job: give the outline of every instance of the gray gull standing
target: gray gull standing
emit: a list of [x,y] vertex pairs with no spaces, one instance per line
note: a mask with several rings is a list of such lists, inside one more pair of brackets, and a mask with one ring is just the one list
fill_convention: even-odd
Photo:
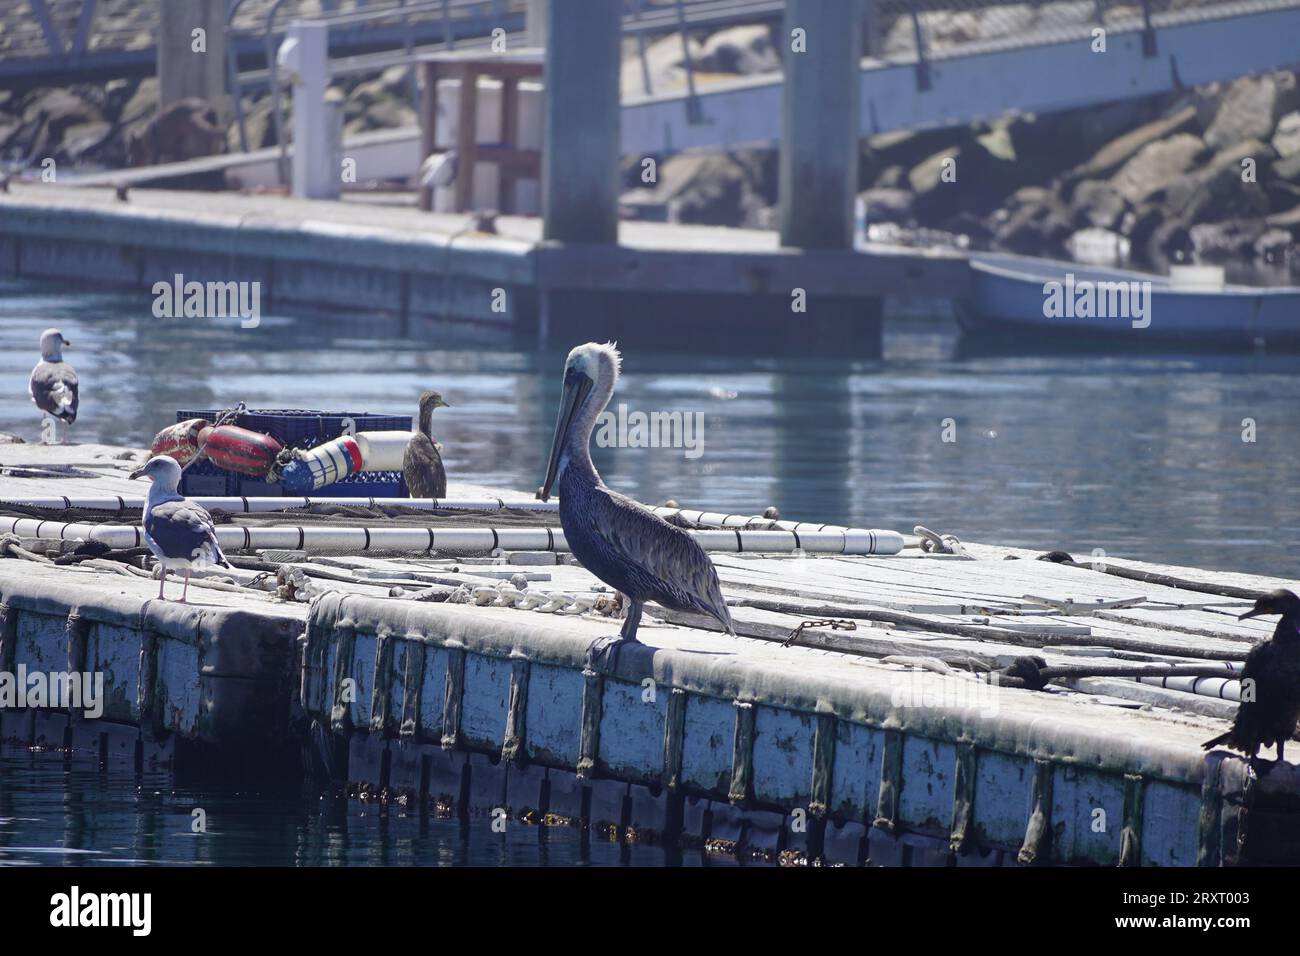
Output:
[[159,598],[163,600],[166,574],[169,570],[185,572],[185,581],[181,602],[185,604],[191,571],[196,565],[213,564],[230,567],[220,547],[212,518],[204,508],[180,495],[177,490],[181,475],[180,465],[171,457],[158,455],[130,474],[129,478],[149,477],[152,481],[143,512],[144,535],[146,543],[161,565]]
[[63,360],[62,349],[72,345],[57,328],[45,330],[40,339],[41,360],[33,369],[29,382],[29,392],[34,403],[43,413],[42,441],[47,444],[62,443],[66,438],[68,427],[76,420],[79,398],[77,373]]

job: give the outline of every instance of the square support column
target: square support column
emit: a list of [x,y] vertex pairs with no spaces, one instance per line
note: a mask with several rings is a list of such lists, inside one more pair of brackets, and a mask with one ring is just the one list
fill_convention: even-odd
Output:
[[617,244],[620,138],[621,3],[584,0],[549,0],[547,11],[542,178],[543,237],[552,241]]
[[[850,249],[853,241],[853,208],[857,178],[862,8],[859,0],[787,0],[782,38],[785,75],[783,94],[783,130],[780,152],[779,189],[779,223],[782,245],[810,249]],[[796,52],[796,29],[804,51]]]
[[[219,115],[224,115],[225,51],[225,0],[159,0],[159,29],[157,51],[160,109],[186,98],[197,97],[204,99],[216,109]],[[202,44],[197,41],[195,31],[202,29]],[[201,52],[193,49],[201,44]]]

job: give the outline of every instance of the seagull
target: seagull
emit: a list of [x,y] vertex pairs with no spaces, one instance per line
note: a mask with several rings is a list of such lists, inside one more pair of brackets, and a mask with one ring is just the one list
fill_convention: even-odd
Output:
[[165,578],[168,571],[184,571],[185,583],[180,603],[186,603],[190,574],[195,566],[210,564],[230,567],[220,547],[212,518],[204,508],[180,495],[177,490],[181,475],[181,467],[172,457],[158,455],[128,476],[132,479],[148,476],[152,481],[143,511],[144,540],[161,565],[159,599],[164,599]]
[[449,407],[437,391],[429,390],[421,395],[419,401],[418,431],[412,438],[405,451],[402,470],[411,498],[442,498],[446,496],[446,475],[440,454],[440,447],[433,440],[431,432],[431,415],[437,407]]
[[41,361],[34,367],[29,380],[29,393],[34,403],[43,413],[42,441],[47,444],[62,443],[66,438],[68,428],[76,419],[79,401],[78,378],[72,367],[63,360],[62,349],[72,345],[58,329],[52,328],[43,332],[40,341]]
[[454,183],[457,173],[457,161],[458,153],[454,148],[443,152],[430,154],[421,164],[418,174],[419,185],[424,188],[446,187]]
[[607,487],[591,462],[589,446],[593,428],[611,398],[621,368],[621,355],[613,344],[586,343],[573,349],[566,360],[561,401],[546,476],[540,491],[541,501],[547,501],[558,480],[560,521],[571,552],[596,577],[625,595],[629,604],[619,638],[601,641],[596,656],[611,650],[615,667],[620,647],[635,642],[644,602],[654,601],[670,609],[708,614],[734,637],[735,631],[712,561],[690,534],[672,525],[633,500]]
[[1251,611],[1240,616],[1242,620],[1262,615],[1282,615],[1271,638],[1255,646],[1247,656],[1241,677],[1242,691],[1241,702],[1230,730],[1204,743],[1202,748],[1209,750],[1220,744],[1242,752],[1254,760],[1261,746],[1276,744],[1278,762],[1282,761],[1285,742],[1291,738],[1300,722],[1300,597],[1288,590],[1278,589],[1259,597]]

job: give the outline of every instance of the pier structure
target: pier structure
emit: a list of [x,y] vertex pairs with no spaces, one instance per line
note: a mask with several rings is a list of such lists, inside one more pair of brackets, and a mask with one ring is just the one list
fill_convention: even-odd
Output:
[[[965,255],[945,250],[882,248],[872,255],[828,250],[815,254],[782,248],[775,232],[644,222],[621,222],[619,245],[545,241],[538,218],[498,215],[492,234],[476,231],[476,217],[353,201],[304,200],[274,196],[225,194],[216,209],[209,193],[141,189],[120,202],[112,188],[13,183],[0,198],[0,275],[79,279],[137,291],[146,309],[154,284],[182,273],[188,281],[258,281],[263,309],[302,306],[357,312],[373,327],[393,327],[417,336],[429,322],[453,321],[573,342],[599,334],[631,343],[677,338],[697,348],[823,350],[832,342],[840,353],[874,354],[879,339],[854,333],[830,304],[837,298],[963,296],[968,289],[969,269]],[[806,313],[793,314],[791,290],[803,289],[809,304]]]
[[621,7],[617,4],[590,4],[577,0],[547,0],[547,42],[544,81],[544,124],[542,170],[543,239],[571,243],[613,244],[618,242],[620,131]]
[[226,45],[224,0],[170,0],[160,5],[157,50],[157,71],[159,82],[159,105],[161,110],[182,99],[197,97],[209,102],[220,114],[224,112]]
[[[1236,619],[1256,595],[1284,581],[1111,559],[1103,566],[1035,560],[1032,552],[966,543],[952,553],[925,552],[910,535],[897,555],[800,554],[746,547],[712,554],[739,636],[697,616],[648,606],[638,646],[627,648],[612,668],[595,662],[590,651],[618,627],[590,573],[540,544],[525,552],[442,554],[438,534],[460,543],[458,507],[501,522],[516,501],[534,529],[554,528],[545,506],[518,493],[452,485],[416,555],[317,547],[299,512],[275,520],[276,499],[232,499],[222,530],[234,568],[201,571],[190,584],[190,605],[158,601],[155,584],[119,541],[139,539],[139,489],[124,476],[134,464],[121,449],[5,447],[0,462],[20,473],[0,475],[0,670],[29,673],[102,673],[107,703],[101,716],[36,704],[0,709],[0,743],[64,749],[68,759],[172,767],[182,775],[200,766],[276,767],[288,775],[318,774],[421,812],[505,814],[511,825],[580,826],[623,841],[658,841],[756,860],[959,866],[1038,864],[1201,866],[1293,862],[1300,857],[1300,767],[1287,761],[1257,775],[1239,755],[1199,746],[1224,728],[1240,696],[1240,662],[1270,624]],[[679,511],[681,521],[742,537],[774,523],[752,517]],[[388,550],[420,523],[369,528],[363,541]],[[42,463],[72,465],[85,477],[57,481],[19,476]],[[279,543],[238,548],[244,528]],[[777,521],[782,531],[824,531],[825,525]],[[89,540],[118,550],[86,551]]]
[[[517,50],[527,23],[564,22],[549,44],[545,114],[553,128],[543,145],[542,224],[499,229],[527,246],[477,242],[472,219],[407,221],[406,209],[371,217],[352,202],[336,210],[224,198],[257,215],[255,223],[205,215],[165,253],[168,263],[227,282],[222,262],[239,275],[267,273],[262,288],[285,303],[383,310],[405,322],[432,317],[497,325],[562,338],[607,334],[655,340],[690,335],[704,347],[843,350],[868,356],[880,353],[883,300],[962,298],[970,284],[964,255],[874,246],[848,248],[854,161],[846,146],[860,134],[965,122],[1016,107],[1046,112],[1219,80],[1294,61],[1286,41],[1300,20],[1300,0],[1252,0],[1226,8],[1200,6],[1161,12],[1097,4],[1094,17],[1045,16],[1029,30],[976,42],[948,41],[934,25],[938,0],[906,4],[913,30],[900,32],[900,10],[872,2],[867,15],[873,30],[889,15],[891,44],[860,58],[860,4],[691,1],[681,7],[678,29],[781,16],[784,71],[725,80],[689,75],[686,89],[616,89],[620,38],[672,27],[664,10],[601,19],[583,5],[503,3],[494,11],[452,0],[442,56],[476,56],[489,28],[508,30],[507,51]],[[659,158],[683,149],[757,143],[779,144],[782,156],[779,234],[618,221],[618,157]],[[22,275],[101,276],[125,285],[152,280],[155,238],[118,229],[130,220],[140,226],[185,204],[172,197],[133,193],[132,210],[118,210],[101,249],[65,224],[105,212],[89,188],[80,215],[37,224],[22,210],[0,218],[0,271]],[[164,181],[236,182],[246,189],[284,184],[289,145],[272,150],[207,158],[151,169],[60,177],[60,184],[133,188]],[[411,176],[427,154],[419,130],[386,130],[353,137],[344,149],[370,177]],[[330,29],[331,49],[347,50],[362,30],[380,31],[392,10],[317,18]],[[323,242],[311,233],[316,223],[377,225],[350,233],[367,250],[316,263],[312,253],[342,240],[338,227]],[[285,29],[286,4],[270,10],[260,37],[266,46]],[[330,60],[329,76],[349,75],[380,60]],[[263,227],[277,232],[268,257],[246,255]],[[303,141],[334,140],[323,108]],[[411,231],[435,251],[427,262],[412,262]],[[1106,56],[1092,52],[1091,39],[1098,28],[1109,37]],[[339,173],[313,148],[332,190]],[[385,64],[419,60],[414,50],[384,59]],[[417,4],[405,13],[420,25],[429,11]],[[595,62],[609,83],[588,83]],[[279,90],[278,68],[260,76]],[[330,195],[312,187],[299,195]],[[896,49],[910,35],[910,52]]]

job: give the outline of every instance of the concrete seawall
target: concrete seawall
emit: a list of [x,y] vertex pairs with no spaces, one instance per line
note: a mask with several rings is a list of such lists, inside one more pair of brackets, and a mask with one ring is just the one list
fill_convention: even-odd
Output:
[[[548,337],[613,336],[632,342],[687,336],[700,347],[744,345],[804,349],[827,346],[871,355],[878,352],[883,297],[955,297],[966,292],[969,270],[963,254],[892,248],[871,254],[783,249],[772,232],[649,223],[622,223],[619,246],[590,246],[541,241],[539,219],[498,216],[493,234],[477,232],[469,216],[420,212],[407,206],[221,194],[220,213],[212,209],[211,194],[136,190],[120,203],[109,189],[14,184],[0,199],[0,275],[78,279],[140,290],[142,312],[149,314],[154,284],[182,274],[187,282],[257,282],[263,309],[305,306],[356,312],[362,319],[381,313],[412,323],[443,320]],[[801,290],[802,312],[791,308],[797,290]]]

